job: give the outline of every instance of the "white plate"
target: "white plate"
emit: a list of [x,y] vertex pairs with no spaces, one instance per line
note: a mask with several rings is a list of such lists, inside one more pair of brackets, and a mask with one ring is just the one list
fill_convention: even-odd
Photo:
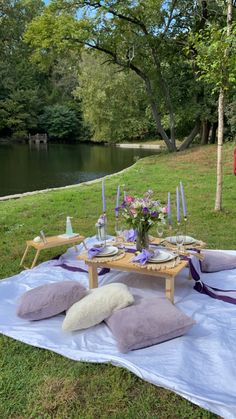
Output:
[[160,263],[168,261],[173,259],[177,256],[174,254],[160,249],[158,254],[153,256],[149,258],[148,262],[155,263]]
[[96,257],[100,257],[113,256],[117,254],[119,250],[117,247],[113,246],[106,246],[102,251],[97,254],[96,253]]
[[[186,245],[195,243],[196,241],[197,240],[190,236],[183,236],[184,238],[183,244],[187,244]],[[165,240],[172,244],[177,244],[177,240],[176,236],[171,236],[166,238],[165,239]]]

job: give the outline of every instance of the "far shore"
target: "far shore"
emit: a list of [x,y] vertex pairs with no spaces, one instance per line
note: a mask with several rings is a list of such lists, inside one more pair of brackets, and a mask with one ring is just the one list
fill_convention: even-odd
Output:
[[163,148],[162,146],[158,144],[158,145],[142,143],[118,143],[117,142],[116,147],[125,148],[139,148],[146,149],[161,150]]

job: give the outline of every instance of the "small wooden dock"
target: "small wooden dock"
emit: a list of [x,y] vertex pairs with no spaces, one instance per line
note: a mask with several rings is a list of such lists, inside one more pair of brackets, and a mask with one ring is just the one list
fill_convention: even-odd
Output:
[[38,134],[34,135],[29,134],[29,142],[30,146],[32,144],[40,145],[38,144],[47,144],[47,142],[48,138],[46,132],[45,134],[41,134],[37,133]]

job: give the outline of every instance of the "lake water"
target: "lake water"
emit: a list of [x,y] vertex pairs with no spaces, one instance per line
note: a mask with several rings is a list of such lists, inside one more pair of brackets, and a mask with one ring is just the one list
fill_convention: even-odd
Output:
[[155,153],[155,150],[133,149],[124,149],[117,147],[86,144],[66,145],[68,144],[55,144],[41,145],[38,147],[25,144],[6,144],[0,144],[0,196],[8,195],[38,190],[75,184],[102,177],[119,171],[133,164],[137,157],[144,157]]

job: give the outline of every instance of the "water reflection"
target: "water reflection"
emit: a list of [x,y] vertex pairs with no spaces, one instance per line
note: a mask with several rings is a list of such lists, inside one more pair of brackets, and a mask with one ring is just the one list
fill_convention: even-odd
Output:
[[113,147],[85,144],[74,145],[42,144],[29,146],[25,144],[2,144],[0,147],[0,196],[36,190],[75,184],[101,177],[105,175],[117,172],[133,164],[137,157],[142,157],[154,154],[154,151],[138,149],[124,149]]

